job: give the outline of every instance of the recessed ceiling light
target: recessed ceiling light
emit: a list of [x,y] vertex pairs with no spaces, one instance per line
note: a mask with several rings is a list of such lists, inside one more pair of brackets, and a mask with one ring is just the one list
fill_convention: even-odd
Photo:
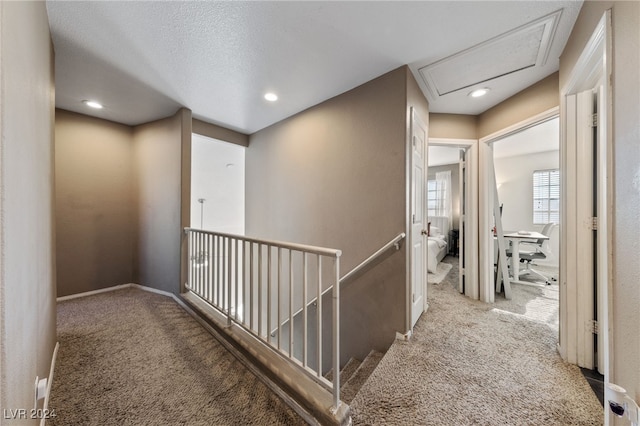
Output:
[[98,109],[102,109],[103,107],[103,105],[95,101],[87,100],[83,100],[82,102],[86,105],[92,108]]
[[479,97],[486,95],[489,91],[491,89],[487,88],[479,88],[481,89],[477,89],[469,93],[469,96],[476,98]]
[[271,93],[265,93],[264,98],[268,101],[273,102],[277,100],[278,98],[278,96],[274,93],[269,92]]

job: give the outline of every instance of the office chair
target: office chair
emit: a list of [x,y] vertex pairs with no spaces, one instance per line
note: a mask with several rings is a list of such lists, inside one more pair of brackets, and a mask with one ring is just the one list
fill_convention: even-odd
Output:
[[[531,263],[536,260],[546,259],[549,252],[547,245],[549,240],[539,239],[534,242],[524,242],[520,244],[521,249],[519,253],[520,262],[525,263],[525,269],[520,273],[533,275],[543,280],[547,285],[551,285],[551,281],[557,281],[553,277],[549,277],[531,268]],[[554,223],[546,223],[542,230],[541,234],[549,237],[554,226],[558,226]],[[512,257],[512,250],[509,248],[506,252],[507,257]],[[527,246],[531,247],[533,251],[526,251]],[[525,251],[522,250],[523,247]]]

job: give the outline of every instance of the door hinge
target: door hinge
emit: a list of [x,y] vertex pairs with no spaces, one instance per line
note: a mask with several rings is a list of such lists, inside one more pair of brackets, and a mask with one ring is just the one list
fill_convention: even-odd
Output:
[[416,295],[414,292],[412,295],[412,303],[415,303],[416,299]]
[[588,322],[588,328],[591,333],[598,335],[599,333],[599,328],[598,321],[596,320],[591,320],[589,321]]
[[599,114],[596,113],[592,114],[592,120],[591,127],[597,127],[598,125],[598,115]]
[[598,230],[598,217],[592,217],[589,222],[589,229],[594,230]]

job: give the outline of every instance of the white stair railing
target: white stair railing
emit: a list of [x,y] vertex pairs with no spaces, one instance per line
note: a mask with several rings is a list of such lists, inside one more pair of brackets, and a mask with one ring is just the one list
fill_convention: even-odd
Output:
[[[188,255],[188,269],[186,289],[226,316],[228,325],[237,324],[332,391],[333,401],[333,410],[337,410],[340,404],[339,339],[340,250],[213,232],[185,227]],[[323,316],[322,295],[324,291],[332,291],[331,322],[331,335],[333,382],[323,378]],[[310,301],[315,299],[318,305],[311,308]],[[301,336],[302,342],[296,342],[293,336]],[[309,343],[313,343],[315,350],[309,352]],[[302,333],[296,332],[301,327]],[[272,335],[271,330],[278,330]]]
[[[406,237],[406,233],[401,233],[395,237],[370,256],[359,264],[346,274],[339,280],[341,289],[360,273],[368,268],[384,254],[393,247],[396,251],[400,250],[402,240]],[[285,326],[289,322],[289,318],[297,317],[303,312],[303,308],[301,308],[294,313],[293,317],[286,318],[281,324],[281,326]],[[308,307],[317,306],[318,298],[314,298],[307,303]],[[322,298],[333,289],[331,287],[324,290],[321,295]],[[278,332],[278,328],[271,330],[271,336],[275,337]]]

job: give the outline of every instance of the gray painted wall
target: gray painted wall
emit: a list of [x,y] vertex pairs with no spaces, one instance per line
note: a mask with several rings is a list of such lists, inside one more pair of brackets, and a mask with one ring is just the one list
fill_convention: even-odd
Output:
[[[410,73],[402,67],[252,135],[246,154],[246,235],[342,249],[341,276],[346,273],[392,238],[406,230],[406,139],[408,130],[407,83]],[[406,254],[404,248],[341,291],[342,363],[346,362],[345,355],[363,357],[367,348],[386,349],[394,339],[396,331],[406,331]]]
[[[28,409],[33,407],[35,377],[48,377],[56,340],[53,201],[53,125],[54,105],[53,54],[44,2],[0,2],[0,93],[0,153],[0,242],[0,409]],[[30,425],[39,423],[36,419],[11,421],[2,420],[2,424]]]
[[134,281],[139,284],[174,293],[180,293],[180,278],[181,256],[180,251],[182,236],[182,151],[183,127],[182,110],[171,117],[135,127],[133,132],[134,148],[134,199],[136,203],[137,235],[134,251]]
[[64,296],[133,282],[133,247],[136,234],[133,197],[133,129],[127,126],[62,110],[56,110],[55,168],[56,172],[56,243],[58,296]]
[[62,110],[56,112],[56,168],[58,179],[56,186],[57,207],[58,297],[132,282],[175,293],[180,291],[180,260],[181,230],[188,222],[189,213],[190,167],[184,160],[183,149],[189,146],[191,138],[190,111],[181,108],[174,116],[132,128],[127,126]]

